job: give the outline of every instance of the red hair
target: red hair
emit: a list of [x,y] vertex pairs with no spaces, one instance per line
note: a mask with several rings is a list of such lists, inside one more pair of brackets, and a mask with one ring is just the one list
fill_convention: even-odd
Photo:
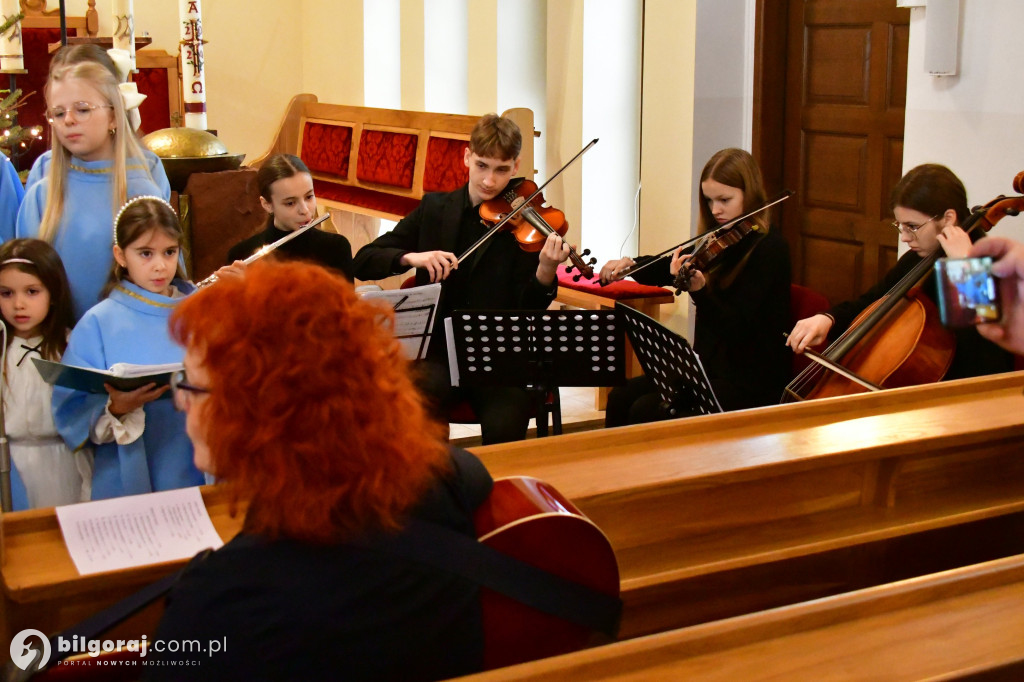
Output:
[[219,479],[232,487],[232,500],[249,499],[246,529],[273,538],[284,536],[314,542],[335,542],[374,529],[398,529],[404,514],[420,499],[434,478],[451,467],[441,425],[431,420],[410,378],[409,365],[391,331],[392,314],[388,308],[360,299],[347,279],[312,264],[261,262],[250,266],[243,277],[226,278],[182,301],[170,319],[172,337],[202,358],[212,392],[192,409],[200,409],[213,469]]

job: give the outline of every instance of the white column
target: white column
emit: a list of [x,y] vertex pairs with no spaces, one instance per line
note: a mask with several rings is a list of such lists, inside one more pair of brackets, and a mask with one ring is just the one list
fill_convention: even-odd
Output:
[[[497,113],[511,108],[524,107],[533,110],[535,127],[542,132],[542,137],[534,139],[534,166],[538,170],[537,181],[542,182],[547,180],[545,144],[546,127],[547,13],[545,0],[497,0]],[[525,144],[530,144],[529,131],[523,131]]]
[[[582,247],[591,249],[600,262],[623,255],[637,255],[637,232],[632,230],[634,223],[634,203],[640,176],[640,110],[643,1],[639,0],[585,0],[583,15],[583,81],[582,136],[578,148],[595,137],[601,140],[582,160]],[[665,168],[666,174],[672,174],[672,169]]]
[[468,60],[473,59],[468,50],[468,0],[424,0],[424,60],[425,106],[426,111],[463,114],[468,114]]
[[400,0],[363,0],[364,45],[364,106],[397,109],[401,109],[401,35]]

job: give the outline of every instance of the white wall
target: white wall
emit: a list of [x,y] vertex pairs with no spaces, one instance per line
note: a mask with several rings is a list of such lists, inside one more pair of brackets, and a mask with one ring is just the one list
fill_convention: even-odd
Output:
[[[935,162],[947,165],[964,181],[971,204],[984,204],[1000,194],[1013,195],[1011,181],[1024,167],[1024,77],[1020,72],[1024,61],[1024,42],[1019,31],[1024,25],[1024,4],[1018,0],[961,0],[958,75],[948,77],[930,77],[923,69],[927,8],[911,9],[908,83],[903,171],[925,162]],[[1024,240],[1024,217],[1003,219],[993,233]]]
[[[752,142],[751,120],[753,104],[752,94],[754,0],[698,0],[695,54],[692,170],[695,183],[706,161],[716,152],[726,147],[738,147],[750,151]],[[692,230],[695,235],[699,205],[694,201],[691,212]]]

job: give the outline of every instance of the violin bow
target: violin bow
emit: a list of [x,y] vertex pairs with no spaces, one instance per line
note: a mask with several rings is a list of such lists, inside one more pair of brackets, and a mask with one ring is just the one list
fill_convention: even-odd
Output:
[[739,223],[786,200],[796,192],[790,190],[785,190],[769,202],[716,228],[716,229],[704,234],[696,236],[657,254],[642,264],[630,266],[619,273],[620,279],[631,275],[647,267],[671,254],[680,247],[688,245],[700,239],[712,237],[730,229]]
[[498,222],[485,234],[472,245],[458,258],[457,263],[460,263],[501,229],[507,222],[521,211],[556,178],[598,142],[599,138],[595,138],[551,176],[522,202],[516,206]]

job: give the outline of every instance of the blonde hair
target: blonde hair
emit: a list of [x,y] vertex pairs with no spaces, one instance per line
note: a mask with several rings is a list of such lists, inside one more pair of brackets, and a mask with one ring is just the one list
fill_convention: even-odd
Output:
[[[45,88],[46,99],[49,100],[52,83],[80,79],[92,85],[112,108],[115,128],[113,138],[114,146],[112,194],[109,220],[113,220],[115,207],[121,206],[127,198],[127,169],[129,160],[137,160],[148,175],[148,169],[144,161],[143,150],[128,121],[117,78],[106,66],[92,60],[58,66],[52,69]],[[52,157],[49,170],[46,206],[41,222],[40,237],[50,243],[55,243],[63,214],[67,174],[71,166],[71,155],[59,142],[55,126],[51,126],[51,143]]]

